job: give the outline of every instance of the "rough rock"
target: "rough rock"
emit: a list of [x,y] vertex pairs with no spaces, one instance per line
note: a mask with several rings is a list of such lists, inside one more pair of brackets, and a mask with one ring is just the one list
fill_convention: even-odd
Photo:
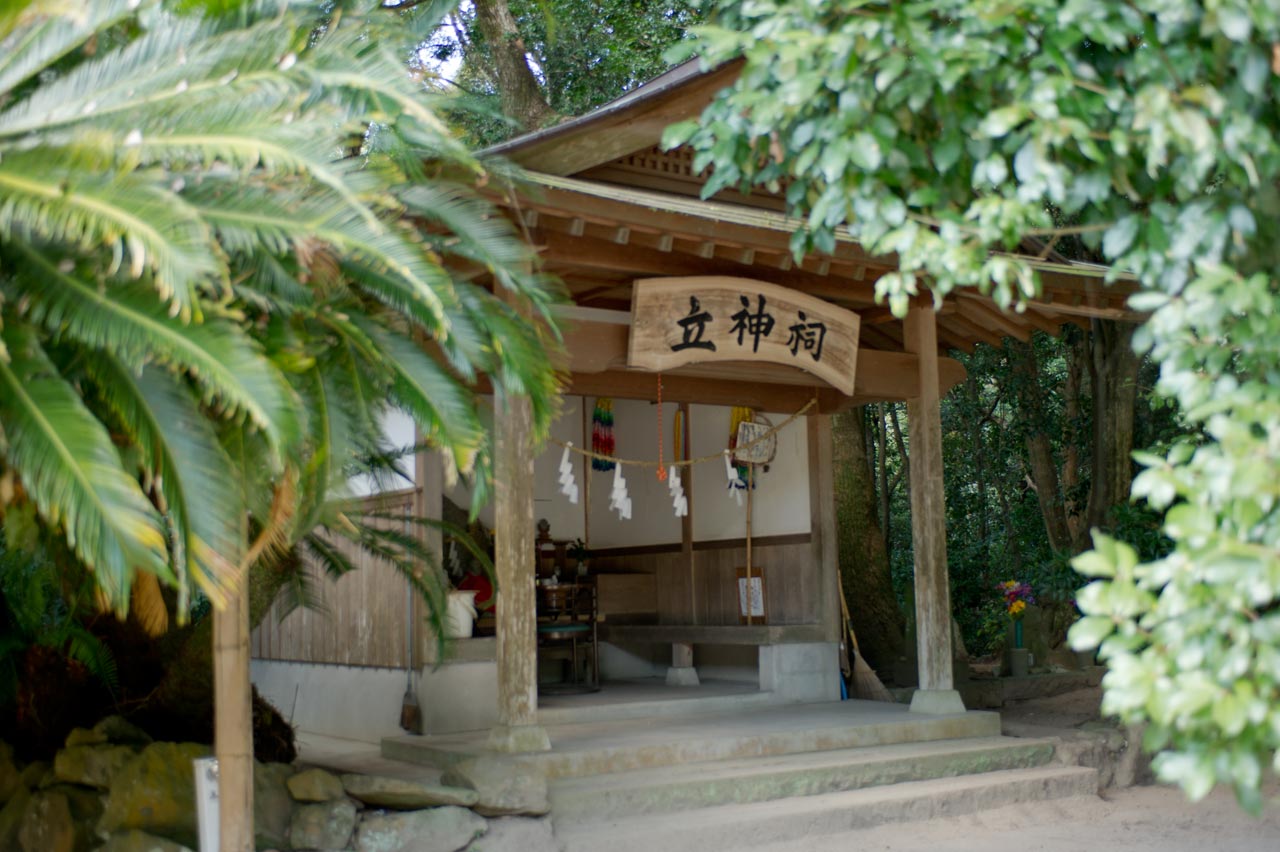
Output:
[[0,806],[8,801],[17,791],[21,784],[22,773],[14,761],[12,747],[7,743],[0,740]]
[[319,768],[311,768],[293,775],[287,781],[289,792],[295,801],[311,803],[334,801],[345,797],[344,787],[338,777],[327,771]]
[[86,852],[97,845],[96,827],[103,811],[103,796],[99,791],[72,784],[57,784],[47,788],[43,792],[60,794],[67,800],[74,832],[76,852]]
[[254,761],[254,824],[256,845],[261,849],[288,848],[289,844],[288,834],[293,805],[286,782],[293,773],[291,765],[278,763],[264,764]]
[[290,827],[290,842],[295,849],[337,850],[347,848],[357,821],[357,808],[353,801],[343,798],[335,801],[302,805],[294,810]]
[[65,748],[73,748],[83,746],[99,745],[108,743],[106,736],[92,729],[76,727],[67,735],[64,745]]
[[54,775],[57,780],[102,789],[110,788],[113,777],[137,754],[131,746],[102,744],[98,745],[81,745],[63,749],[54,757]]
[[18,848],[18,833],[24,813],[31,798],[31,794],[25,786],[20,786],[16,792],[0,810],[0,850],[13,850]]
[[546,777],[536,766],[510,759],[485,756],[461,761],[448,769],[442,777],[441,782],[475,790],[479,797],[473,807],[476,812],[485,816],[528,815],[541,816],[550,811]]
[[357,829],[355,847],[358,852],[457,852],[485,833],[487,826],[486,820],[467,809],[451,806],[399,813],[365,814]]
[[479,799],[477,792],[470,787],[427,785],[388,777],[352,774],[343,774],[341,782],[347,794],[369,806],[402,810],[413,810],[430,807],[453,805],[467,807],[475,805]]
[[54,779],[51,765],[45,761],[35,761],[23,768],[20,778],[21,786],[28,790],[33,790],[43,785],[47,776],[51,783]]
[[100,720],[93,728],[93,732],[112,744],[145,746],[151,743],[152,739],[146,732],[117,714]]
[[111,835],[105,843],[97,848],[96,852],[193,852],[190,848],[167,839],[136,830],[132,830]]
[[59,792],[42,791],[33,795],[24,812],[18,832],[18,845],[22,852],[75,852],[75,829],[67,797]]
[[555,839],[550,818],[504,817],[489,820],[487,833],[467,846],[465,852],[559,852],[559,846]]
[[189,743],[161,743],[148,745],[117,773],[109,790],[104,812],[98,827],[100,833],[105,834],[137,829],[168,838],[193,847],[198,843],[197,831],[193,761],[210,753],[206,746]]

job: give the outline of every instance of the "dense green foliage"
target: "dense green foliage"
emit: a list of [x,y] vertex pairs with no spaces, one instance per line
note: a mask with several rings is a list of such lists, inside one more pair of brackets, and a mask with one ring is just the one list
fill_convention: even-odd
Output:
[[703,29],[696,48],[711,62],[745,56],[742,78],[695,123],[673,128],[668,143],[690,142],[698,151],[696,166],[715,165],[708,191],[739,183],[787,186],[787,199],[811,226],[795,238],[796,251],[831,246],[834,229],[845,228],[871,252],[897,254],[901,270],[878,281],[879,290],[899,313],[917,290],[976,286],[1010,306],[1038,285],[1030,266],[991,249],[1014,249],[1027,236],[1077,235],[1143,288],[1131,305],[1152,313],[1136,343],[1161,365],[1156,391],[1174,401],[1195,434],[1162,453],[1143,454],[1133,493],[1166,512],[1164,530],[1174,545],[1169,557],[1141,564],[1135,550],[1103,535],[1074,565],[1096,579],[1077,598],[1086,616],[1072,631],[1079,648],[1098,646],[1109,665],[1104,710],[1147,724],[1147,746],[1159,750],[1157,772],[1199,798],[1218,781],[1232,784],[1243,805],[1257,809],[1264,770],[1280,770],[1280,519],[1280,289],[1274,276],[1280,249],[1280,6],[1242,0],[1036,0],[1015,4],[976,0],[928,0],[889,4],[864,0],[755,0],[729,5],[717,27]]
[[[550,422],[555,380],[543,351],[554,344],[544,312],[555,292],[529,270],[530,252],[472,190],[482,169],[436,117],[437,103],[413,81],[385,25],[394,19],[374,3],[225,3],[222,17],[201,16],[198,4],[104,0],[90,4],[43,2],[8,4],[0,21],[0,500],[11,541],[37,537],[19,521],[34,504],[42,534],[59,538],[90,569],[114,609],[127,608],[136,572],[150,572],[180,590],[179,616],[193,587],[219,602],[255,560],[300,543],[333,568],[347,567],[321,529],[409,565],[414,543],[402,530],[381,531],[344,512],[347,479],[360,460],[385,456],[380,418],[393,407],[406,411],[456,472],[475,478],[477,500],[486,499],[490,446],[478,385],[486,375],[500,391],[530,395],[537,430]],[[457,257],[493,273],[498,293],[451,278],[443,263]]]

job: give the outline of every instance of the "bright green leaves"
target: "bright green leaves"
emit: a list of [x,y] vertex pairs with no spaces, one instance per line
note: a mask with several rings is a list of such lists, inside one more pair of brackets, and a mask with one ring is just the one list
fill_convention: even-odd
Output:
[[1280,43],[1280,14],[1267,2],[1156,0],[1004,4],[964,0],[875,5],[797,0],[729,3],[700,46],[707,62],[743,59],[741,79],[705,110],[698,127],[679,125],[665,141],[691,146],[700,162],[752,186],[787,178],[789,211],[809,224],[792,242],[796,252],[831,248],[834,233],[846,228],[868,251],[895,255],[900,269],[877,280],[876,295],[900,314],[923,281],[936,292],[977,286],[1006,308],[1036,292],[1036,273],[1024,259],[992,252],[1017,251],[1024,239],[1078,238],[1141,284],[1132,307],[1152,313],[1135,341],[1161,363],[1158,393],[1176,404],[1192,437],[1163,455],[1142,455],[1133,494],[1167,513],[1164,531],[1175,543],[1168,558],[1141,566],[1132,550],[1104,537],[1074,565],[1094,580],[1077,598],[1085,616],[1070,634],[1075,647],[1100,647],[1108,666],[1105,709],[1148,724],[1162,776],[1201,796],[1217,781],[1232,783],[1245,807],[1255,807],[1260,767],[1280,765],[1280,395],[1280,105],[1275,45]]

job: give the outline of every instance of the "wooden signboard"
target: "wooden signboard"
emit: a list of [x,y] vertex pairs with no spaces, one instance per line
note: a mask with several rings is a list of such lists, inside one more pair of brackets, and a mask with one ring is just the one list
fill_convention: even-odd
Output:
[[665,371],[696,363],[720,361],[760,361],[796,367],[813,374],[847,395],[853,394],[860,323],[858,315],[817,298],[770,283],[724,275],[636,280],[633,292],[632,323],[628,353],[628,366],[655,371]]

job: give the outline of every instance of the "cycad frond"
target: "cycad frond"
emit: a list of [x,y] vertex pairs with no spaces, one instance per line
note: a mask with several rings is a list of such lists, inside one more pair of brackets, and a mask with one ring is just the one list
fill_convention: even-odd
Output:
[[114,607],[125,612],[135,568],[143,568],[173,581],[165,560],[166,543],[159,517],[135,480],[123,469],[120,457],[104,427],[86,407],[73,387],[63,380],[42,349],[33,327],[6,315],[2,334],[9,356],[8,364],[0,360],[0,422],[4,422],[3,450],[7,465],[18,473],[47,524],[65,527],[67,540],[83,563],[93,570]]
[[0,159],[0,238],[45,240],[88,250],[108,246],[120,262],[127,256],[129,273],[137,279],[151,268],[158,292],[183,319],[199,318],[198,293],[227,277],[223,263],[217,258],[208,227],[177,193],[159,185],[154,177],[142,172],[107,173],[83,170],[72,152],[44,150],[10,152]]
[[393,377],[392,392],[399,405],[419,422],[433,424],[426,436],[428,440],[450,454],[460,471],[467,472],[472,468],[477,454],[487,445],[487,435],[479,418],[473,393],[413,341],[391,330],[368,321],[356,321],[384,355],[386,368]]
[[169,316],[155,296],[140,285],[96,286],[88,282],[85,269],[78,270],[70,258],[60,257],[30,243],[0,241],[0,248],[12,261],[13,276],[3,290],[24,307],[32,321],[47,328],[50,333],[116,355],[136,369],[149,362],[186,372],[198,383],[204,402],[225,415],[246,414],[253,423],[267,433],[275,446],[282,449],[296,442],[299,430],[296,403],[283,379],[256,343],[231,321],[215,319],[185,324]]
[[99,0],[89,3],[67,0],[61,3],[51,2],[30,5],[24,10],[19,10],[7,29],[4,24],[5,14],[0,13],[0,92],[9,92],[78,47],[100,30],[120,22],[134,14],[138,4],[137,0]]
[[83,63],[0,114],[0,135],[13,136],[94,122],[100,118],[163,110],[207,96],[238,97],[259,87],[277,92],[299,90],[277,67],[295,39],[291,29],[272,22],[219,33],[197,16],[158,16],[152,27],[127,46]]
[[236,470],[191,392],[181,382],[153,367],[136,374],[110,356],[100,354],[82,361],[98,395],[134,433],[134,443],[139,449],[147,480],[160,493],[174,533],[173,559],[185,590],[187,578],[197,583],[212,599],[219,600],[225,595],[224,585],[238,564],[244,545],[240,537],[240,518],[244,512]]

